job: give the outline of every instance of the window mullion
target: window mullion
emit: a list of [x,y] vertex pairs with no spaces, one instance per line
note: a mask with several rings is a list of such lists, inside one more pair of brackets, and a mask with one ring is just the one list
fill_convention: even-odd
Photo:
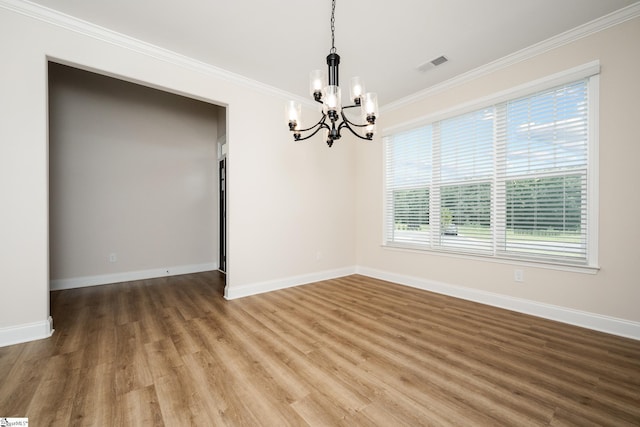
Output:
[[442,146],[440,121],[432,124],[432,139],[433,143],[432,166],[432,181],[429,210],[430,212],[430,243],[432,247],[440,245],[441,215],[441,211],[440,207],[441,203],[441,148]]
[[494,254],[505,251],[506,231],[506,127],[506,105],[503,103],[495,106],[494,137],[494,160],[493,203],[492,221],[494,238],[493,245]]

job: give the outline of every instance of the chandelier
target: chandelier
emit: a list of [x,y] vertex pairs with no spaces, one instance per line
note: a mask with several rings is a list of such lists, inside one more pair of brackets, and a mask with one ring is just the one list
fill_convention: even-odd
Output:
[[[301,121],[302,110],[300,102],[288,101],[286,108],[286,116],[288,121],[289,129],[293,134],[295,142],[311,138],[322,129],[324,129],[326,141],[329,147],[333,146],[334,141],[340,139],[342,129],[346,129],[359,138],[367,140],[372,140],[375,130],[375,123],[378,116],[377,94],[373,93],[365,93],[363,81],[358,77],[352,77],[350,88],[350,100],[353,104],[342,106],[342,98],[339,83],[339,71],[340,57],[337,53],[335,46],[335,0],[332,0],[331,25],[331,35],[332,45],[329,54],[326,59],[328,67],[328,74],[322,70],[315,70],[310,73],[310,92],[315,101],[322,104],[322,116],[318,122],[312,126],[303,129]],[[348,118],[344,110],[354,109],[360,113],[360,124],[355,123],[353,119]]]

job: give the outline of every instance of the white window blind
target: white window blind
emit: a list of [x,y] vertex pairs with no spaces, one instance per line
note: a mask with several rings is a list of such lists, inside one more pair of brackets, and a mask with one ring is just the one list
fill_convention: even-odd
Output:
[[589,215],[589,78],[580,80],[493,105],[386,136],[385,244],[499,257],[546,261],[565,264],[589,264]]
[[439,203],[433,205],[435,215],[440,223],[437,243],[434,247],[485,253],[493,250],[493,238],[491,231],[491,215],[493,171],[494,167],[493,154],[493,130],[494,108],[488,108],[438,122],[435,126],[439,129],[439,137],[435,144],[437,156],[440,164],[436,178],[438,189],[434,189],[434,193],[438,193]]
[[584,80],[508,102],[502,107],[497,124],[497,162],[503,165],[498,176],[497,198],[500,202],[498,211],[503,215],[505,230],[497,249],[512,256],[533,255],[544,258],[587,261],[587,218],[588,128],[587,81]]
[[389,241],[409,244],[428,245],[430,240],[429,225],[429,212],[432,165],[431,126],[426,126],[393,135],[393,144],[387,144],[386,166],[387,174],[387,197],[388,201],[386,215],[388,219],[386,235]]

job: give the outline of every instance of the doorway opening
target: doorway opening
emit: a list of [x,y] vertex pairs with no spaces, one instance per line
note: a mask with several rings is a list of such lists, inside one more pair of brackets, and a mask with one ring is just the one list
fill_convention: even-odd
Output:
[[218,250],[223,247],[219,233],[219,177],[216,144],[226,132],[227,107],[49,61],[49,223],[50,291],[218,269]]

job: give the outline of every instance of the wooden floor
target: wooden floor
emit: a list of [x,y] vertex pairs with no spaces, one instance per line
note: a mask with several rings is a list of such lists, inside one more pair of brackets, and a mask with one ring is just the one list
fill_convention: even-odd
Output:
[[222,299],[223,276],[213,272],[54,292],[51,299],[56,331],[50,339],[0,348],[0,417],[28,417],[31,425],[158,426],[284,426],[288,425],[335,426],[412,426],[416,425],[505,426],[640,426],[640,341],[630,340],[421,291],[356,275],[232,301]]

